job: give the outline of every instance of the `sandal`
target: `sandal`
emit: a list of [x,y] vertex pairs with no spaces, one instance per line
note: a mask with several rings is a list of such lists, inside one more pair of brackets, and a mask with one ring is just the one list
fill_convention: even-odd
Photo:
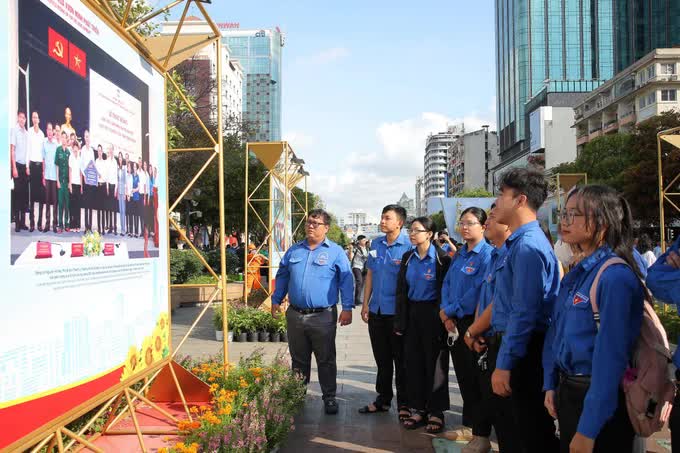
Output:
[[427,425],[425,428],[425,432],[432,434],[437,434],[442,432],[444,427],[443,416],[435,415],[430,415],[427,421]]
[[401,422],[411,417],[411,411],[409,407],[407,406],[399,406],[398,411],[398,417]]
[[382,412],[386,412],[389,410],[389,406],[385,406],[381,404],[380,403],[379,405],[377,401],[358,409],[358,413],[365,414],[372,414]]
[[403,423],[404,428],[410,430],[414,430],[426,425],[428,423],[425,417],[425,412],[419,411],[415,411],[414,414],[404,420]]

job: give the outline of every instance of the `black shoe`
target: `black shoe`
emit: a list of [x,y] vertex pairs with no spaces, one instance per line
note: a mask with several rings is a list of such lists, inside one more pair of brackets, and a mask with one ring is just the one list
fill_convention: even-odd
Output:
[[21,230],[29,230],[28,226],[24,224],[24,225],[21,226]]
[[30,233],[34,232],[35,229],[32,225],[29,229],[29,232],[32,232]]
[[324,407],[325,413],[329,415],[333,415],[337,414],[338,410],[338,405],[335,399],[334,398],[330,398],[324,401]]
[[15,226],[15,231],[16,233],[20,233],[21,231],[21,229],[18,225],[16,228]]

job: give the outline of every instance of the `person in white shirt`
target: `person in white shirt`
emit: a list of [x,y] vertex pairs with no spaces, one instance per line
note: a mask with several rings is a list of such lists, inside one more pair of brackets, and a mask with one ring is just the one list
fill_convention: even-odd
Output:
[[87,129],[83,133],[84,143],[80,152],[81,170],[81,174],[83,181],[83,196],[81,200],[81,204],[84,209],[84,215],[85,231],[92,231],[92,217],[94,205],[96,201],[98,188],[98,177],[95,164],[95,154],[90,142],[90,135]]
[[98,176],[98,185],[97,196],[93,208],[97,210],[97,229],[100,235],[104,235],[107,229],[106,218],[108,194],[107,177],[107,170],[108,170],[105,153],[103,151],[102,145],[98,145],[97,150],[97,158],[95,165]]
[[43,152],[43,147],[45,140],[45,135],[39,127],[40,120],[38,112],[34,111],[31,115],[32,122],[32,126],[28,131],[28,158],[29,162],[27,167],[29,179],[29,218],[30,224],[29,231],[33,232],[35,228],[35,203],[39,204],[38,213],[38,231],[42,231],[44,199],[45,195],[45,182]]
[[126,207],[126,217],[127,227],[126,229],[128,237],[132,237],[133,225],[134,214],[132,206],[132,187],[133,167],[134,163],[129,160],[129,157],[126,161],[126,185],[125,189]]
[[106,203],[107,207],[107,222],[108,228],[107,233],[117,235],[117,222],[116,215],[118,208],[116,198],[117,172],[117,163],[114,154],[113,146],[109,145],[106,160],[107,173],[106,177],[108,198]]
[[140,163],[138,168],[139,184],[139,195],[140,195],[138,204],[139,210],[138,214],[141,221],[140,230],[143,235],[146,221],[145,209],[146,209],[148,190],[148,175],[146,171],[146,163],[141,161],[141,158],[139,159]]
[[640,239],[638,245],[638,250],[640,253],[648,268],[652,266],[655,262],[657,258],[654,253],[652,249],[652,242],[649,236],[645,234],[643,234]]
[[81,227],[81,214],[83,187],[82,181],[83,177],[81,171],[81,155],[80,144],[76,139],[71,147],[71,153],[69,157],[69,183],[70,205],[70,218],[69,227],[72,232],[80,233]]

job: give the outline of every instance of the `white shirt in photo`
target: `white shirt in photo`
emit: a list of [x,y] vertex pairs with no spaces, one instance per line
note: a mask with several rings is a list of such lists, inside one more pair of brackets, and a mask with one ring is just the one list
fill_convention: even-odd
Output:
[[139,177],[139,191],[140,195],[143,195],[148,193],[148,175],[144,170],[140,170],[138,173]]
[[36,133],[32,126],[28,131],[28,157],[31,162],[36,162],[43,163],[43,157],[42,153],[43,149],[43,145],[45,141],[45,135],[40,128]]
[[126,195],[130,197],[132,194],[132,187],[133,183],[132,179],[133,175],[131,173],[127,172],[126,173]]
[[117,164],[116,160],[107,157],[107,159],[105,162],[107,165],[107,169],[106,182],[113,185],[117,184]]
[[104,160],[100,158],[95,161],[95,166],[99,175],[98,181],[100,184],[106,182],[107,182],[108,174],[108,166],[107,161]]
[[91,161],[95,161],[95,155],[94,150],[92,147],[84,145],[81,149],[80,160],[81,158],[81,171],[84,176],[84,172],[88,165]]
[[72,151],[69,157],[70,181],[69,179],[70,184],[74,184],[81,185],[81,162],[80,153],[77,157]]

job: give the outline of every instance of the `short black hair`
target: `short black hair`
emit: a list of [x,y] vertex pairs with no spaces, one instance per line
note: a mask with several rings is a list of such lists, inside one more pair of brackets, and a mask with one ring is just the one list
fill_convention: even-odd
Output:
[[434,234],[436,230],[436,224],[430,217],[422,216],[414,219],[413,219],[412,223],[417,222],[421,224],[425,230]]
[[310,211],[309,212],[307,217],[310,218],[321,218],[323,219],[323,223],[330,226],[331,220],[330,214],[326,211],[322,209],[317,208]]
[[444,229],[445,230],[440,230],[438,233],[439,237],[441,235],[447,235],[447,236],[449,235],[448,231]]
[[527,203],[533,211],[538,211],[548,196],[548,182],[542,172],[538,170],[526,168],[512,168],[501,175],[498,187],[500,191],[508,188],[514,190],[517,195],[524,194],[527,198]]
[[17,111],[17,115],[24,115],[22,116],[26,117],[26,114],[24,110],[20,109]]
[[407,216],[406,210],[403,207],[396,204],[392,204],[385,206],[382,211],[383,215],[389,211],[391,211],[395,212],[401,221],[405,221]]
[[469,207],[462,211],[462,212],[459,218],[460,220],[466,214],[471,214],[475,216],[481,225],[485,224],[487,219],[487,215],[485,211],[483,209],[476,207]]
[[358,235],[356,240],[357,242],[362,240],[367,238],[366,237],[365,235]]

